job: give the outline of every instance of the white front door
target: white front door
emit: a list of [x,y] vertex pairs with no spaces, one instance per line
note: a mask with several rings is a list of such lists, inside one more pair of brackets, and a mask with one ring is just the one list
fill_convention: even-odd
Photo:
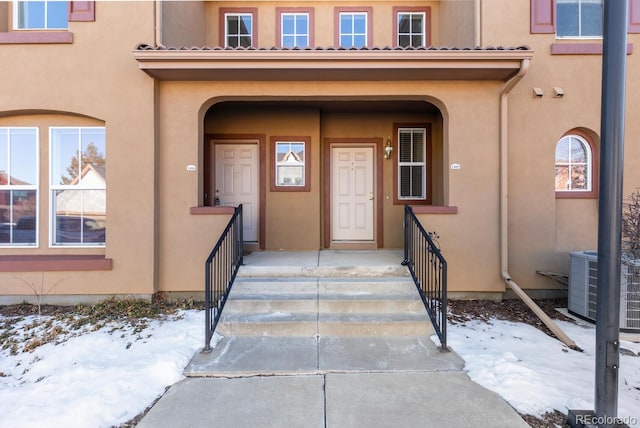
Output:
[[363,147],[332,147],[331,152],[331,236],[333,241],[374,241],[374,148],[370,146]]
[[259,173],[258,144],[215,144],[215,181],[213,189],[222,206],[234,206],[243,205],[243,239],[247,242],[258,242],[258,234],[259,202],[258,195]]

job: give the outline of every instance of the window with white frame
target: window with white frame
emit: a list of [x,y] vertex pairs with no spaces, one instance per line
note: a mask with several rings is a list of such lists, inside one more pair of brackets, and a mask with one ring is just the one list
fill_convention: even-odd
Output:
[[423,200],[427,198],[426,189],[426,128],[398,128],[398,200]]
[[279,141],[275,143],[276,160],[276,175],[275,173],[276,186],[291,186],[304,187],[306,183],[305,180],[305,141]]
[[578,135],[566,135],[557,142],[555,153],[555,190],[558,192],[591,192],[593,184],[592,169],[592,158],[591,147],[587,141],[582,137]]
[[249,13],[225,13],[225,47],[249,47],[253,45],[253,14]]
[[341,12],[339,15],[339,41],[340,47],[347,48],[353,47],[358,48],[365,47],[367,44],[367,26],[368,14],[365,12]]
[[398,46],[405,47],[416,47],[425,46],[426,23],[426,14],[423,12],[399,12],[397,15],[397,29],[398,27],[397,42]]
[[104,127],[52,127],[50,131],[50,180],[51,202],[51,241],[53,246],[101,246],[105,245],[106,223],[106,144]]
[[68,29],[68,1],[50,0],[37,1],[30,0],[26,1],[14,1],[14,28],[22,30]]
[[38,128],[26,127],[0,127],[0,246],[37,246],[38,169]]
[[287,13],[281,13],[281,46],[284,48],[305,48],[309,46],[310,35],[309,32],[309,13]]
[[603,0],[556,0],[557,15],[557,24],[556,33],[558,38],[567,37],[571,38],[580,37],[601,37],[603,33]]

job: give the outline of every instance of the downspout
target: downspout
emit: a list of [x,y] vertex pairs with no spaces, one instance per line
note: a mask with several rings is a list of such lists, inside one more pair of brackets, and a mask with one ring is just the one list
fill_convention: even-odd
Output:
[[500,187],[500,209],[499,213],[500,231],[500,265],[502,278],[509,287],[531,309],[559,340],[572,349],[582,351],[533,300],[524,292],[512,278],[508,270],[508,146],[508,96],[511,91],[527,72],[529,67],[530,59],[523,59],[518,73],[508,81],[503,88],[500,95],[499,127],[500,175],[499,179]]

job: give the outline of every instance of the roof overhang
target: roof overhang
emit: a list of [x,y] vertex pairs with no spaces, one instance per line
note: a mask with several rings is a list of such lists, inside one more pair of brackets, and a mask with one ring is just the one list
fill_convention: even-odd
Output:
[[432,48],[416,49],[291,49],[235,49],[211,48],[173,49],[140,45],[132,52],[141,69],[152,77],[161,80],[193,81],[300,81],[405,80],[480,80],[507,81],[519,71],[523,62],[532,59],[533,51],[525,47],[505,49],[441,49]]

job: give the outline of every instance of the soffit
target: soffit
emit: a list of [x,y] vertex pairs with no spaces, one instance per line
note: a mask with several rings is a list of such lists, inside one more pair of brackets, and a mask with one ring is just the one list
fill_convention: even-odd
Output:
[[534,52],[527,47],[458,49],[452,48],[379,48],[339,49],[329,48],[301,49],[209,48],[170,48],[140,44],[133,53],[141,69],[151,76],[160,80],[195,81],[301,81],[400,80],[490,80],[507,81],[519,71],[524,60],[530,60]]

